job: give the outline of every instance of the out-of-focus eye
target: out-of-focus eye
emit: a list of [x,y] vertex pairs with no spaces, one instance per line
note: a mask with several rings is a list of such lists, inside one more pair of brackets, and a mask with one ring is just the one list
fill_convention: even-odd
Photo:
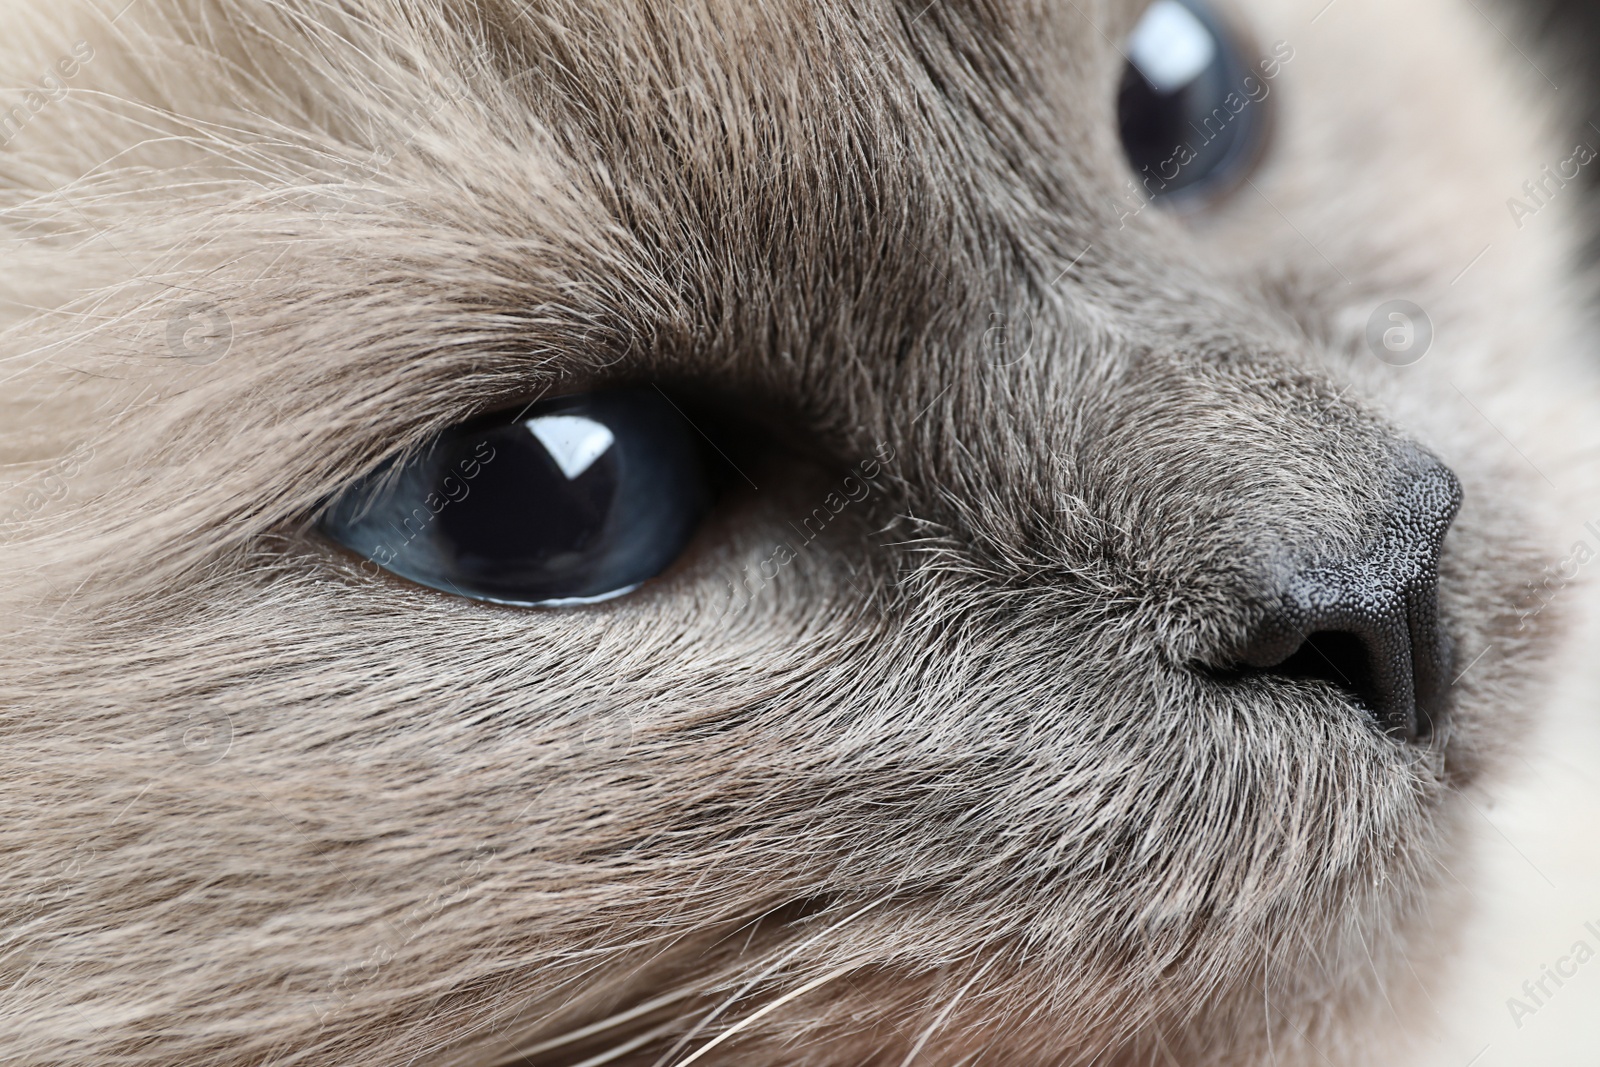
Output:
[[1267,126],[1266,101],[1271,91],[1267,76],[1251,67],[1237,38],[1204,0],[1156,0],[1146,11],[1127,40],[1127,60],[1118,97],[1119,132],[1126,155],[1148,195],[1187,198],[1218,193],[1243,178],[1258,155]]
[[711,502],[710,478],[694,429],[677,409],[655,390],[628,389],[570,396],[540,403],[520,413],[491,414],[446,430],[410,459],[385,465],[343,490],[326,508],[321,527],[330,537],[385,569],[423,585],[478,599],[521,606],[592,602],[627,593],[668,566],[679,555]]

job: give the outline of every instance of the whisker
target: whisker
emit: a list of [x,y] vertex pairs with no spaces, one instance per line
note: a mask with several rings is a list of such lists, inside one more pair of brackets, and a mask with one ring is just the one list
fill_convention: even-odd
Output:
[[907,1055],[902,1061],[900,1067],[910,1067],[931,1038],[947,1021],[950,1016],[972,986],[992,967],[999,957],[994,955],[953,996],[933,1021],[922,1033]]
[[675,1019],[637,1036],[604,1052],[573,1065],[571,1067],[598,1067],[630,1052],[669,1032],[678,1025],[678,1020]]
[[781,955],[768,967],[750,979],[731,996],[697,1023],[651,1067],[665,1067],[676,1054],[680,1051],[723,1012],[744,997],[751,989],[781,968],[786,962],[818,940],[844,927],[872,909],[887,901],[889,897],[881,897],[838,922],[805,939]]
[[[521,1056],[533,1056],[608,1030],[693,995],[696,991],[691,988],[685,988],[658,997],[559,1036],[519,1050]],[[651,1031],[654,1036],[658,1031]]]
[[850,964],[838,968],[778,998],[718,1035],[676,1066],[686,1067],[703,1056],[716,1046],[727,1040],[785,1004],[848,973],[856,965]]

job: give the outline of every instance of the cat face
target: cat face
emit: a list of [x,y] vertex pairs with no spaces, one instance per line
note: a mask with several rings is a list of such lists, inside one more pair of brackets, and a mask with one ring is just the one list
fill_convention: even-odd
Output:
[[1530,72],[1506,66],[1491,30],[1454,5],[1303,4],[941,3],[284,4],[145,1],[118,17],[30,4],[15,63],[72,54],[97,91],[31,108],[0,163],[8,235],[6,349],[17,372],[4,449],[27,469],[8,528],[6,827],[27,859],[5,873],[4,902],[19,910],[10,1062],[423,1062],[887,1064],[1352,1062],[1397,1040],[1421,960],[1448,949],[1462,800],[1524,729],[1561,608],[1526,595],[1553,557],[1541,517],[1590,431],[1563,384],[1562,200],[1549,182],[1531,221],[1504,202],[1574,151],[1545,137]]

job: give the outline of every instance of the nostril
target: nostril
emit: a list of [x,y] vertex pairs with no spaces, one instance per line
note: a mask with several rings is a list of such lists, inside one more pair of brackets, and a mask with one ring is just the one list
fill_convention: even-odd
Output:
[[1350,694],[1367,710],[1377,716],[1383,699],[1376,688],[1376,678],[1366,645],[1358,634],[1340,631],[1322,631],[1310,634],[1301,646],[1285,660],[1271,671],[1276,675],[1299,680],[1324,681]]
[[1413,740],[1429,736],[1444,700],[1451,647],[1437,610],[1438,562],[1443,539],[1461,503],[1461,489],[1454,475],[1428,453],[1408,449],[1401,457],[1403,464],[1395,495],[1363,552],[1286,573],[1258,625],[1238,653],[1241,665],[1286,677],[1325,680],[1348,692],[1389,732]]
[[1413,739],[1425,736],[1431,729],[1432,706],[1437,694],[1431,684],[1438,671],[1424,661],[1428,649],[1411,641],[1409,615],[1432,614],[1433,584],[1408,585],[1380,579],[1367,565],[1350,565],[1303,572],[1295,576],[1280,603],[1241,655],[1242,665],[1283,677],[1324,680],[1351,695],[1380,725],[1393,734]]

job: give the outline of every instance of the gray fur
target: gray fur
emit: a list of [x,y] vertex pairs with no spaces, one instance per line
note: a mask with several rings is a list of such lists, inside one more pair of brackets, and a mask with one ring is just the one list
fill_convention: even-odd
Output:
[[[1344,1],[1323,20],[1285,2],[1245,6],[1258,40],[1294,49],[1275,90],[1276,144],[1250,186],[1198,216],[1129,208],[1111,105],[1137,3],[619,2],[141,0],[113,25],[87,5],[8,0],[6,70],[44,69],[81,38],[95,58],[0,154],[4,381],[0,450],[18,477],[5,505],[2,706],[0,1059],[12,1064],[576,1064],[615,1050],[625,1064],[1396,1064],[1433,973],[1455,952],[1470,807],[1535,717],[1567,604],[1527,612],[1527,588],[1561,552],[1553,484],[1583,485],[1596,425],[1563,226],[1509,234],[1502,199],[1564,149],[1553,109],[1467,5]],[[799,455],[759,465],[675,568],[634,596],[592,609],[490,608],[367,574],[310,529],[318,502],[376,461],[484,408],[625,379],[694,389],[787,426]],[[1465,673],[1431,745],[1398,744],[1329,687],[1216,674],[1261,614],[1279,561],[1355,553],[1382,519],[1399,441],[1430,449],[1457,472],[1465,497],[1441,559],[1440,605]],[[1438,351],[1407,369],[1379,364],[1362,341],[1367,312],[1399,295],[1428,308]],[[747,577],[866,459],[881,465],[872,488],[768,580]],[[226,354],[186,360],[166,340],[175,308],[193,300],[226,316]]]

